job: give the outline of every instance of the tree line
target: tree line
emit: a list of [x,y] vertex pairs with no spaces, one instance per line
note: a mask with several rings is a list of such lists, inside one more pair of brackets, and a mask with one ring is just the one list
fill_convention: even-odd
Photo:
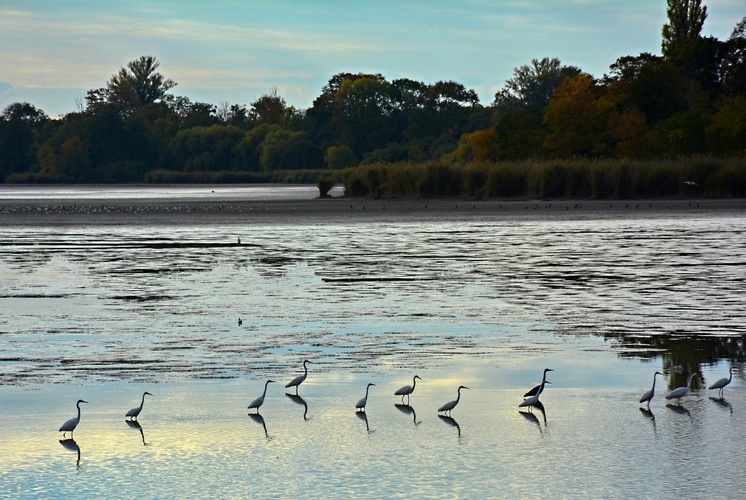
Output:
[[616,159],[640,161],[665,160],[702,155],[743,159],[746,152],[746,17],[737,23],[727,41],[700,35],[708,11],[700,0],[668,0],[668,22],[662,28],[661,56],[648,53],[618,58],[600,79],[555,58],[536,59],[516,69],[488,105],[481,105],[476,92],[455,81],[423,82],[405,78],[390,81],[381,74],[345,73],[334,74],[308,109],[296,109],[273,89],[249,105],[197,102],[172,93],[177,83],[158,72],[159,63],[154,56],[142,56],[116,72],[102,88],[89,90],[77,110],[54,120],[28,102],[10,104],[0,114],[0,179],[9,182],[252,182],[292,180],[310,182],[353,167],[405,163],[447,165],[451,169],[486,163]]

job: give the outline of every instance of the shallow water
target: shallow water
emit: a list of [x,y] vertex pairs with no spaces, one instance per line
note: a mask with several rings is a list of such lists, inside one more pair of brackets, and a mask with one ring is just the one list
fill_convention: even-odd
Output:
[[[557,496],[735,496],[742,482],[738,459],[743,441],[746,400],[742,371],[735,374],[721,401],[704,388],[735,366],[742,369],[746,312],[746,224],[738,214],[713,212],[656,214],[618,219],[588,216],[460,218],[312,224],[286,222],[280,225],[47,225],[5,228],[0,237],[0,425],[8,431],[0,476],[9,496],[214,496],[296,496],[321,491],[331,496],[478,497],[541,493]],[[543,398],[547,414],[517,412],[522,393],[540,381],[543,367],[555,368]],[[61,446],[56,428],[74,413],[77,398],[89,400],[74,439],[81,452]],[[300,388],[308,409],[284,395],[283,383],[301,372],[302,359],[311,359],[309,380]],[[144,390],[152,392],[141,418],[142,434],[122,421]],[[691,395],[669,408],[663,395],[684,383],[690,372],[699,372]],[[414,416],[392,394],[416,373],[423,378],[411,400]],[[273,378],[262,413],[265,425],[246,416],[248,402],[260,395],[266,378]],[[637,399],[650,387],[655,370],[663,371],[649,415],[638,409]],[[455,397],[459,384],[468,385],[450,422],[436,416],[438,406]],[[373,380],[366,424],[352,407]]]

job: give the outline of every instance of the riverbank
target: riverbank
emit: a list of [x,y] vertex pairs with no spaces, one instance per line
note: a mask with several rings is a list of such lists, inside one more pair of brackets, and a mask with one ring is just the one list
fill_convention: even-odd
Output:
[[540,200],[478,201],[451,199],[431,199],[411,200],[394,199],[378,200],[340,197],[320,199],[240,199],[233,197],[215,196],[210,198],[184,197],[178,199],[114,198],[4,199],[0,200],[0,226],[31,226],[39,224],[113,225],[132,224],[277,224],[305,221],[311,223],[340,223],[365,221],[378,222],[408,218],[413,222],[434,220],[475,219],[498,216],[507,216],[531,219],[560,218],[622,218],[669,214],[677,216],[712,211],[716,211],[738,215],[746,213],[746,199],[648,200]]

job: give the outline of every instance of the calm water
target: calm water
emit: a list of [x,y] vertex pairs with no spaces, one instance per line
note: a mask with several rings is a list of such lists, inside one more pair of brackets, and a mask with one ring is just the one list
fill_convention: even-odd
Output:
[[[619,219],[579,215],[528,217],[385,219],[370,224],[357,219],[347,224],[289,222],[279,225],[46,225],[3,228],[0,238],[0,419],[7,445],[0,461],[0,497],[221,497],[325,495],[335,497],[473,497],[541,494],[560,496],[736,497],[745,478],[740,458],[746,433],[746,390],[739,370],[721,400],[705,387],[743,363],[746,332],[746,220],[730,212],[705,211],[673,214],[654,212]],[[555,368],[543,397],[545,414],[518,412],[522,393],[540,381],[543,367]],[[88,400],[73,442],[60,443],[59,425],[74,415],[78,398]],[[303,358],[313,361],[298,400],[285,395],[284,383],[302,372]],[[699,375],[689,396],[672,405],[662,397],[696,371]],[[123,417],[146,390],[155,395],[146,400],[139,429],[128,426]],[[460,384],[468,386],[450,421],[437,417],[437,407],[454,398]],[[247,404],[261,393],[267,378],[273,378],[260,418],[247,416]],[[392,393],[416,374],[422,377],[407,407]],[[662,371],[649,414],[636,401],[651,385],[654,371]],[[366,420],[355,415],[354,405],[372,381]]]

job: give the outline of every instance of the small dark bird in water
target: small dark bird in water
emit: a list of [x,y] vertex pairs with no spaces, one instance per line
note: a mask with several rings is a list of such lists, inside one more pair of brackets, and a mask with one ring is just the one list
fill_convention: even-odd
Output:
[[242,322],[243,323],[241,318],[239,316],[238,321],[238,326],[242,326]]
[[241,244],[241,240],[239,236],[237,239],[238,246],[239,245]]

